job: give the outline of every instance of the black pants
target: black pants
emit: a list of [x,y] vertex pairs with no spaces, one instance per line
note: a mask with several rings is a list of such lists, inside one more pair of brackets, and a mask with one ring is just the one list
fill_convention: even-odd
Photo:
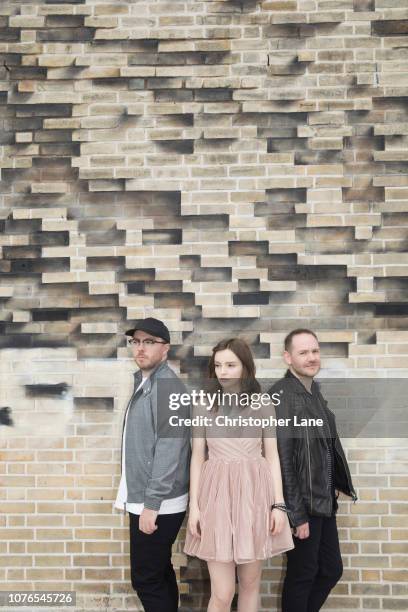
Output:
[[186,513],[158,515],[156,522],[158,529],[152,534],[148,535],[139,530],[139,515],[129,513],[130,529],[130,551],[131,579],[132,585],[143,605],[145,612],[177,612],[179,595],[176,577],[171,561],[172,546],[180,529]]
[[282,612],[318,612],[327,598],[331,590],[341,578],[343,569],[341,557],[335,516],[326,518],[316,517],[309,517],[310,537],[302,540],[294,537],[295,548],[287,552],[287,570],[284,582],[282,596]]

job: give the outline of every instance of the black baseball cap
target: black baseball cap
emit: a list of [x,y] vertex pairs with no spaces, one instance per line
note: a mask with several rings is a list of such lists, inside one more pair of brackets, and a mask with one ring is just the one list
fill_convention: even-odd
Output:
[[140,330],[152,335],[152,336],[159,337],[166,341],[166,343],[170,343],[170,334],[168,329],[165,324],[161,321],[157,319],[152,317],[145,318],[135,322],[135,327],[126,331],[125,335],[132,337],[135,331]]

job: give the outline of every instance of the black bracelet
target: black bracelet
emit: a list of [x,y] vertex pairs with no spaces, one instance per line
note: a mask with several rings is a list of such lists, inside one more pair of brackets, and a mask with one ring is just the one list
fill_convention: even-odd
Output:
[[288,511],[288,510],[285,504],[279,503],[275,504],[274,503],[271,507],[271,511],[272,510],[276,508],[282,511],[287,513]]

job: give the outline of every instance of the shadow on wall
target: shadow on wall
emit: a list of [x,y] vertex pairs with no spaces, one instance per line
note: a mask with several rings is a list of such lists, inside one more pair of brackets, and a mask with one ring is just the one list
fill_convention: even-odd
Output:
[[33,349],[29,350],[13,349],[5,349],[0,351],[1,373],[1,391],[0,402],[8,406],[0,409],[0,425],[14,426],[14,435],[33,435],[33,419],[34,417],[36,431],[43,435],[65,435],[67,423],[72,419],[74,402],[71,391],[72,383],[72,375],[69,361],[63,361],[66,354],[66,348],[63,356],[61,350]]
[[0,425],[12,426],[14,424],[12,419],[11,416],[11,409],[8,407],[3,407],[1,408],[0,409]]

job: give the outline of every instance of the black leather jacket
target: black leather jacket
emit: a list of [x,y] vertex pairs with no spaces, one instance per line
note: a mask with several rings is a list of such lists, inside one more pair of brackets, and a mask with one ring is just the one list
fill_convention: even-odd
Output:
[[[334,480],[335,488],[351,497],[355,503],[357,499],[346,458],[337,432],[334,413],[328,409],[326,400],[322,397],[317,383],[313,381],[310,394],[299,379],[288,370],[284,378],[274,384],[269,393],[280,393],[280,404],[275,406],[276,417],[290,419],[287,426],[277,428],[277,440],[282,474],[284,498],[289,511],[288,516],[293,527],[308,522],[308,515],[327,517],[333,515],[333,494],[329,474],[328,446],[333,438]],[[294,417],[299,423],[302,418],[323,419],[324,426],[294,426]]]

